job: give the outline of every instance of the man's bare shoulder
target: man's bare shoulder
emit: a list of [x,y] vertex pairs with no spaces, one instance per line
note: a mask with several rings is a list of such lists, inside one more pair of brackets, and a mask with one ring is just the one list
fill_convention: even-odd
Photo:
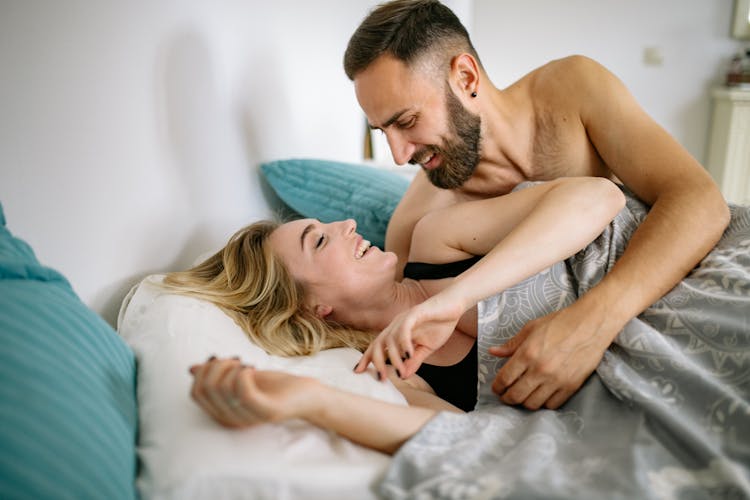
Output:
[[612,74],[602,65],[589,57],[581,55],[573,55],[553,60],[531,71],[518,82],[522,87],[526,87],[531,96],[536,99],[562,99],[568,102],[576,96],[583,96],[597,86],[612,78]]
[[607,72],[606,68],[595,60],[583,55],[572,55],[566,57],[550,61],[530,73],[536,76],[535,81],[543,83],[553,83],[548,80],[558,80],[578,82],[596,77]]

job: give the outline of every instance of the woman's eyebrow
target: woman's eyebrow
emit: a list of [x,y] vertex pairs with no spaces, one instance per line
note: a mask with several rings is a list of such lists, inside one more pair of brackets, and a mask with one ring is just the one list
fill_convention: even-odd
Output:
[[314,227],[314,224],[308,224],[304,229],[301,234],[300,241],[301,249],[304,250],[304,242],[307,235]]

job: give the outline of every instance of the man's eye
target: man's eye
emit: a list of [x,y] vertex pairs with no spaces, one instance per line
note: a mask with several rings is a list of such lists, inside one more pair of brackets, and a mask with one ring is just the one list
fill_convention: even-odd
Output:
[[414,126],[416,121],[416,117],[412,117],[406,121],[402,122],[398,122],[398,127],[402,129],[406,129],[410,128]]
[[315,245],[315,248],[319,248],[322,244],[324,240],[324,235],[321,235],[318,239]]

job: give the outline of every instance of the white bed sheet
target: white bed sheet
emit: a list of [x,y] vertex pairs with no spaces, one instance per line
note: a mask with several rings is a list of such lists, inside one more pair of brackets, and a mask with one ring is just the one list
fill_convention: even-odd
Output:
[[333,433],[322,430],[302,421],[263,425],[241,430],[224,429],[202,411],[189,397],[191,381],[188,367],[211,356],[240,356],[243,362],[262,368],[277,369],[316,377],[328,384],[354,392],[405,405],[405,399],[390,382],[377,382],[371,373],[353,374],[352,368],[361,355],[353,349],[332,349],[313,356],[290,358],[271,356],[253,344],[235,323],[216,306],[196,299],[166,293],[153,283],[162,280],[159,274],[145,279],[129,293],[122,305],[118,321],[118,331],[135,352],[138,361],[139,451],[140,467],[137,484],[143,499],[290,499],[375,498],[374,488],[390,463],[390,457],[355,444]]

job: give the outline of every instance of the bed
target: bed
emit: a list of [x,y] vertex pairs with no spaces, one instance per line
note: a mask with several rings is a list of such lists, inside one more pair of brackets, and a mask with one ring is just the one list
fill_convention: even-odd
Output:
[[[188,367],[211,356],[240,356],[245,363],[314,376],[336,387],[399,404],[405,401],[390,383],[378,383],[371,373],[352,374],[359,353],[341,348],[302,358],[278,358],[254,346],[234,323],[213,305],[192,298],[170,295],[158,287],[161,274],[148,275],[123,299],[116,331],[79,301],[63,276],[39,263],[30,247],[11,234],[3,217],[0,262],[4,302],[0,307],[0,340],[14,348],[0,351],[2,411],[0,425],[2,475],[0,479],[0,497],[141,498],[147,499],[234,498],[314,499],[353,498],[748,498],[750,487],[750,209],[734,209],[734,229],[725,234],[724,249],[696,269],[687,291],[702,289],[714,298],[707,311],[722,306],[733,325],[691,332],[693,323],[669,311],[698,296],[681,290],[650,312],[645,322],[629,324],[592,378],[562,411],[530,412],[497,404],[488,388],[499,361],[482,354],[488,345],[504,341],[529,319],[570,301],[595,283],[621,252],[628,231],[646,211],[631,197],[627,208],[588,250],[480,304],[480,380],[477,410],[468,415],[439,414],[392,458],[298,421],[239,430],[221,429],[190,400]],[[368,239],[381,242],[388,216],[408,183],[401,177],[359,165],[300,159],[266,163],[260,170],[290,211],[331,221],[353,216]],[[715,281],[715,271],[731,269],[728,280]],[[688,308],[699,313],[703,305]]]
[[[310,357],[292,359],[270,356],[249,342],[244,333],[212,304],[164,293],[158,288],[159,274],[147,275],[123,299],[116,330],[82,302],[65,276],[40,262],[31,246],[13,233],[0,205],[0,336],[0,444],[0,498],[151,499],[227,498],[292,499],[377,498],[377,487],[392,459],[299,421],[235,432],[219,427],[190,400],[188,367],[213,355],[239,355],[246,363],[315,376],[330,384],[398,404],[406,404],[392,384],[377,382],[372,374],[355,375],[351,370],[360,355],[352,349],[335,349]],[[262,165],[263,177],[288,204],[282,208],[289,215],[314,210],[323,221],[352,216],[358,219],[360,231],[376,244],[382,244],[386,222],[409,182],[405,177],[368,166],[315,159],[284,159]]]

